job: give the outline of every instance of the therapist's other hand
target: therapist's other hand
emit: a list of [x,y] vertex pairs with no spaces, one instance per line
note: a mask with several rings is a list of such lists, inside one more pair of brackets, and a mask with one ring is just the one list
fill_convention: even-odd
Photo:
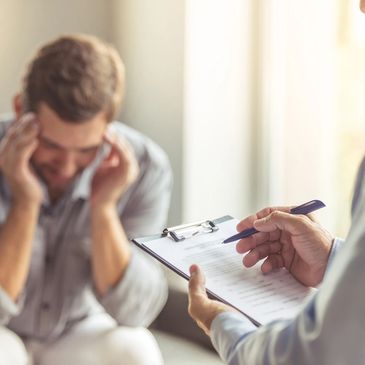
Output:
[[291,207],[281,207],[279,208],[266,208],[255,214],[241,221],[237,226],[237,230],[242,231],[253,226],[260,232],[238,242],[236,248],[238,253],[248,253],[243,259],[244,266],[248,267],[252,267],[260,260],[264,259],[261,269],[264,274],[276,269],[284,267],[300,282],[305,285],[315,287],[322,281],[326,268],[333,239],[331,235],[310,216],[289,214]]
[[188,311],[190,315],[196,322],[201,329],[209,336],[211,324],[215,317],[222,312],[231,311],[235,311],[233,308],[215,300],[212,300],[208,298],[205,287],[205,277],[199,266],[193,264],[190,268],[190,272],[191,276],[189,282],[189,304]]

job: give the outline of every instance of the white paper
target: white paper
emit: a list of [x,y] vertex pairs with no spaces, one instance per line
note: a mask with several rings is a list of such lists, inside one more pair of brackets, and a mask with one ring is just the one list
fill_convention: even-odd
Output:
[[292,317],[297,313],[310,293],[314,290],[305,287],[298,282],[284,269],[263,275],[260,269],[261,262],[249,269],[244,267],[242,263],[243,255],[238,254],[235,249],[235,243],[221,244],[224,239],[236,233],[236,225],[238,221],[233,219],[219,224],[218,232],[201,234],[177,243],[168,237],[157,239],[143,244],[146,246],[171,264],[190,277],[189,268],[192,264],[198,264],[202,269],[206,277],[206,286],[210,291],[258,322],[264,324],[276,319]]

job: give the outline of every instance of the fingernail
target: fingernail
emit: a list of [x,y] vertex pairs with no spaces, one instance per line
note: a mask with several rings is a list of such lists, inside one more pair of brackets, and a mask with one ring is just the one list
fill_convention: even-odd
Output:
[[191,275],[192,276],[196,274],[196,268],[197,267],[191,266],[189,270]]
[[26,122],[28,122],[32,121],[36,119],[36,117],[35,113],[31,112],[27,112],[29,113],[24,114],[21,119]]

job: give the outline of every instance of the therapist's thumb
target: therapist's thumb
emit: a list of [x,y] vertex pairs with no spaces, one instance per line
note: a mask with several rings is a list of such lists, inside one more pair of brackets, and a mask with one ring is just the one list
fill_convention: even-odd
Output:
[[289,233],[294,235],[297,234],[301,234],[308,231],[309,226],[311,221],[307,216],[303,215],[295,215],[288,213],[280,211],[275,211],[266,217],[259,219],[254,222],[254,226],[258,231],[263,232],[272,232],[278,229]]
[[199,296],[207,297],[205,286],[205,277],[199,266],[194,264],[190,268],[190,272],[191,276],[189,282],[189,294],[194,297]]

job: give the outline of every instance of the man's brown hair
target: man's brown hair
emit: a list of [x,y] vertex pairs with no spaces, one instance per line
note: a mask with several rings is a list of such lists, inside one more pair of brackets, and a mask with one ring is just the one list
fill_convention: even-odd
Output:
[[44,102],[57,113],[59,117],[67,121],[80,122],[90,119],[100,112],[104,111],[108,121],[112,120],[121,105],[124,86],[124,67],[122,61],[117,52],[111,45],[105,43],[94,36],[84,35],[66,35],[46,44],[39,49],[27,67],[23,80],[22,97],[25,111],[31,111],[36,112],[40,102]]

